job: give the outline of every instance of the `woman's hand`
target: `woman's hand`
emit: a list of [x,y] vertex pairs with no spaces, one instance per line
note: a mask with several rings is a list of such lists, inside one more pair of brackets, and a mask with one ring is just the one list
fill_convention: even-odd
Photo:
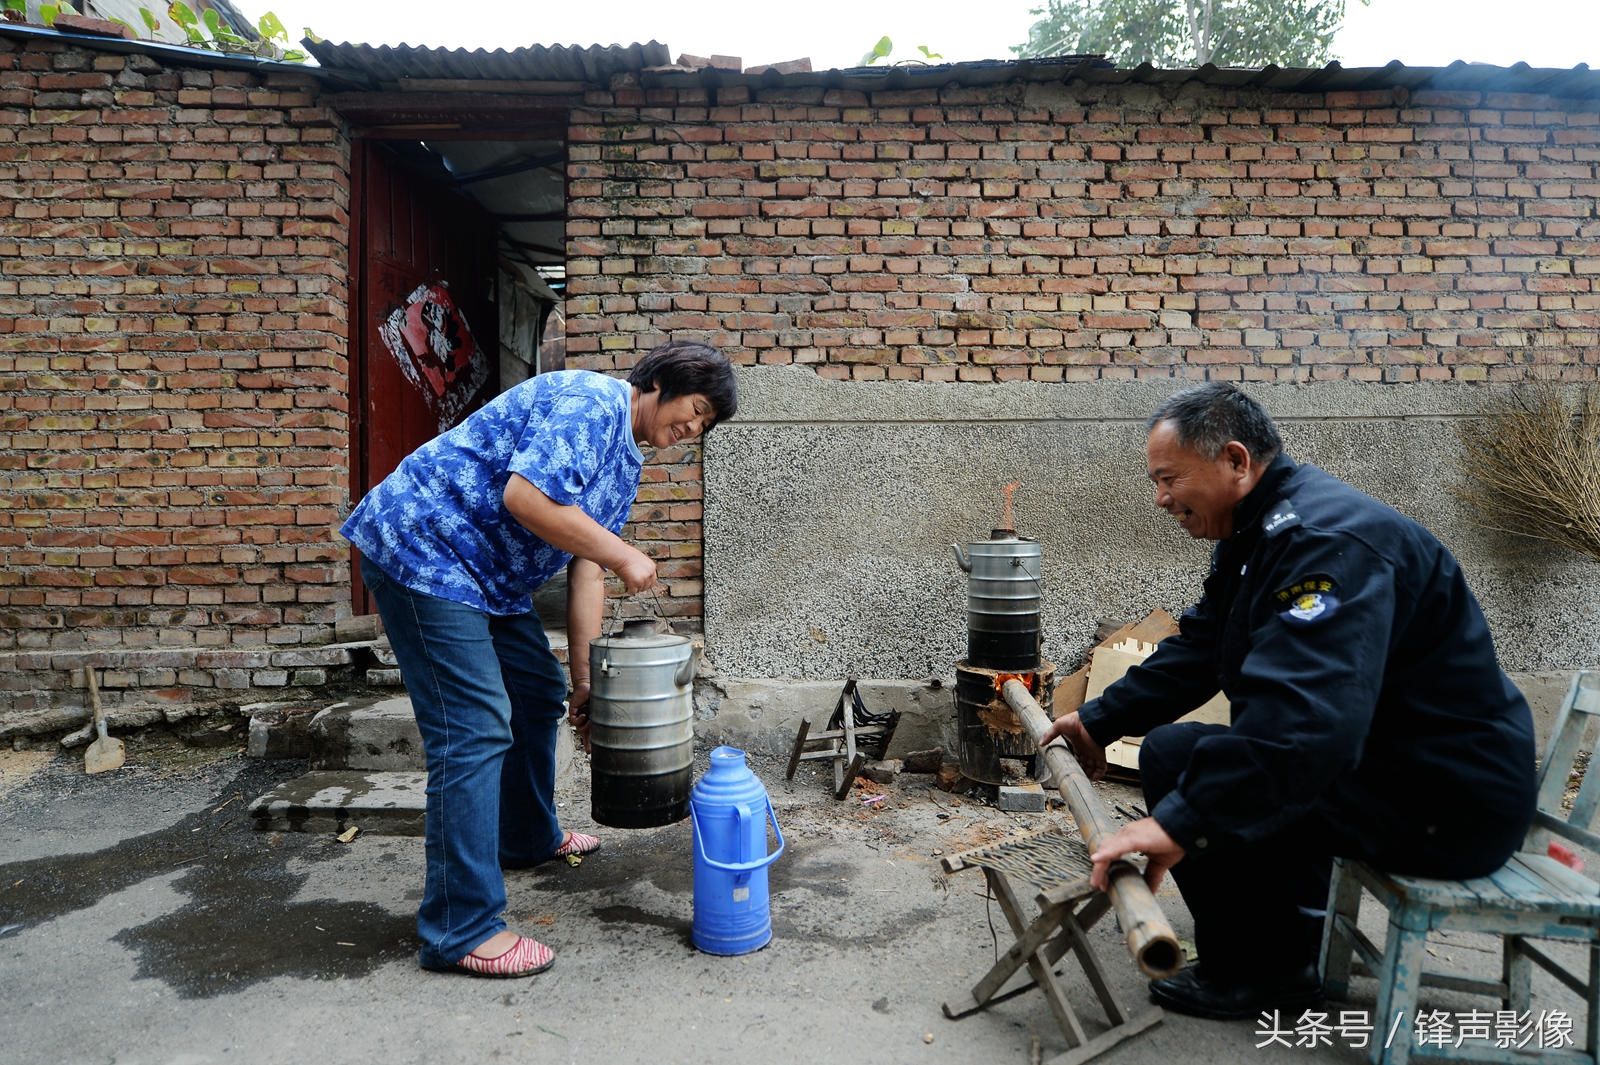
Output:
[[1040,741],[1040,748],[1059,737],[1068,743],[1090,780],[1098,780],[1104,777],[1107,767],[1105,751],[1089,734],[1082,724],[1078,713],[1074,711],[1054,721]]
[[655,586],[657,582],[657,568],[655,562],[647,555],[630,545],[625,545],[626,554],[611,568],[622,581],[627,592],[631,594],[645,591]]
[[587,753],[591,752],[590,719],[587,709],[591,694],[591,685],[587,682],[580,682],[575,685],[569,697],[567,719],[576,731],[583,750]]

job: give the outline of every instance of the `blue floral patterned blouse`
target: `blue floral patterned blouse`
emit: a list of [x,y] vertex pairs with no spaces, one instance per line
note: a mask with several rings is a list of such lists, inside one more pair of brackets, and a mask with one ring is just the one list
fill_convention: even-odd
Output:
[[624,525],[638,489],[643,458],[631,431],[629,383],[592,371],[561,371],[541,375],[515,386],[453,428],[418,448],[362,499],[340,531],[377,567],[407,588],[503,616],[531,611],[531,592],[562,569],[572,556],[546,543],[515,520],[503,504],[503,494],[512,473],[519,474],[556,503],[576,506],[613,533]]

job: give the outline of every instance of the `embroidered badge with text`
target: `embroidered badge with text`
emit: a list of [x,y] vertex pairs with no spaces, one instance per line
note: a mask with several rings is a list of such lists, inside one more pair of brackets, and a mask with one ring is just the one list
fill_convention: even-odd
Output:
[[1323,574],[1313,574],[1298,580],[1274,593],[1283,620],[1292,625],[1309,625],[1326,619],[1336,612],[1340,604],[1335,583],[1331,577]]
[[1270,537],[1274,536],[1285,530],[1301,524],[1300,517],[1291,504],[1285,501],[1263,519],[1262,528],[1265,534]]

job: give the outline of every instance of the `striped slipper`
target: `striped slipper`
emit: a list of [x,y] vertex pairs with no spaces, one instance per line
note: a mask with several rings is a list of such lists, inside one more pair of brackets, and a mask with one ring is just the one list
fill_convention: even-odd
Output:
[[527,937],[519,936],[515,944],[505,952],[493,958],[484,958],[473,952],[462,958],[455,966],[455,970],[471,975],[490,978],[517,978],[535,975],[550,968],[555,958],[553,951],[545,945]]
[[601,840],[597,837],[589,834],[568,831],[565,842],[553,853],[553,858],[563,858],[574,855],[583,856],[592,853],[600,848]]

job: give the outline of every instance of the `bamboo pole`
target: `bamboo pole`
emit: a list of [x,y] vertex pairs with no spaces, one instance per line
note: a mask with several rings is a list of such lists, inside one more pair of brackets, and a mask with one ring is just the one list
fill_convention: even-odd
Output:
[[[1110,865],[1108,895],[1126,935],[1127,946],[1142,972],[1154,979],[1171,975],[1182,967],[1184,957],[1175,935],[1139,870],[1128,862],[1119,860]],[[1076,823],[1091,854],[1115,831],[1114,823],[1095,794],[1086,775],[1065,743],[1040,744],[1052,722],[1019,680],[1007,680],[1002,693],[1045,759],[1058,789]]]

